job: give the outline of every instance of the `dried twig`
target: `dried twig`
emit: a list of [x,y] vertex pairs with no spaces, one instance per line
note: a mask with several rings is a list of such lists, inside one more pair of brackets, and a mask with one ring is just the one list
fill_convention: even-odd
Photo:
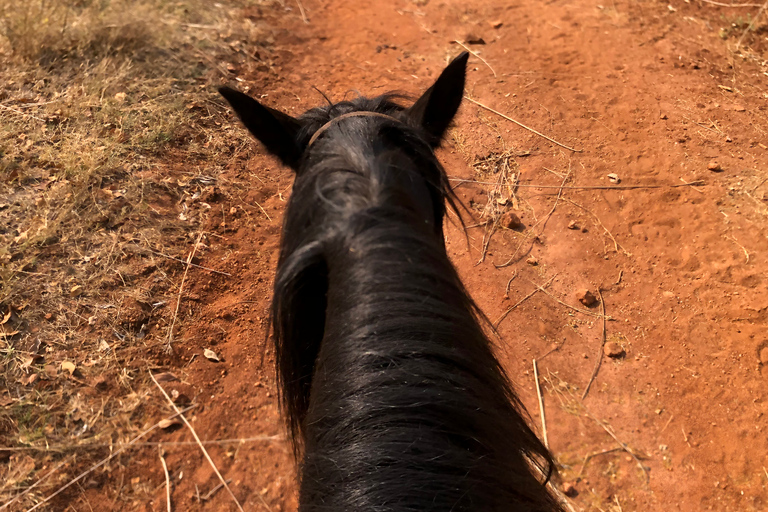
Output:
[[619,253],[619,249],[627,256],[632,256],[632,254],[630,253],[620,245],[612,234],[595,214],[585,207],[569,199],[563,197],[562,199],[582,209],[591,215],[595,219],[608,235],[614,243],[615,251]]
[[595,457],[602,455],[619,451],[623,451],[623,448],[611,448],[613,449],[604,450],[599,452],[595,452],[587,455],[584,460],[580,469],[576,477],[578,479],[582,475],[588,461]]
[[24,496],[30,492],[62,467],[67,464],[73,460],[75,456],[73,455],[64,460],[29,487],[25,489],[8,502],[0,506],[0,511],[5,510]]
[[[160,421],[134,438],[126,445],[101,461],[95,464],[85,471],[61,487],[55,492],[31,508],[26,511],[31,512],[43,505],[68,488],[82,479],[86,476],[107,463],[116,457],[121,454],[136,442],[159,427]],[[173,419],[177,416],[182,416],[183,413],[197,406],[192,405],[180,411],[174,406],[176,413],[165,420]],[[31,488],[21,494],[23,495],[31,489]],[[10,505],[10,503],[3,506]]]
[[505,292],[504,296],[505,298],[509,298],[510,284],[511,286],[512,281],[516,278],[518,274],[516,270],[508,281],[505,288]]
[[163,468],[165,476],[166,484],[166,492],[167,508],[167,512],[172,512],[170,490],[170,476],[168,470],[167,465],[164,458],[162,449],[161,448],[159,455]]
[[512,122],[529,131],[557,145],[574,152],[582,152],[583,150],[571,148],[523,124],[518,121],[495,110],[473,99],[468,96],[464,96],[467,100],[489,111],[498,115],[507,120]]
[[718,2],[711,0],[699,0],[705,3],[717,6],[733,8],[752,7],[761,7],[761,4],[730,4]]
[[740,38],[737,43],[736,48],[740,48],[742,42],[746,35],[753,27],[755,23],[760,17],[763,12],[768,8],[768,0],[761,6],[761,7],[755,16],[754,16],[749,24],[742,34]]
[[545,412],[544,407],[539,379],[536,359],[533,359],[533,368],[540,413],[542,428],[542,434],[544,441],[545,446],[549,448],[548,438],[547,433]]
[[[703,180],[698,180],[681,184],[657,185],[626,185],[604,186],[600,185],[590,186],[580,186],[576,185],[570,186],[543,185],[533,184],[524,184],[516,183],[514,187],[527,188],[551,189],[588,190],[621,190],[652,189],[675,188],[702,186],[707,185]],[[450,177],[449,181],[464,183],[474,183],[484,185],[494,185],[497,183],[454,177]]]
[[605,305],[601,290],[598,286],[598,290],[601,306],[601,315],[603,320],[602,325],[602,336],[601,343],[598,349],[597,360],[589,381],[582,396],[582,400],[584,400],[588,393],[592,384],[595,379],[600,368],[603,357],[604,348],[606,341],[606,324]]
[[204,233],[200,232],[194,246],[187,259],[186,266],[180,285],[176,306],[172,320],[168,333],[168,337],[165,348],[165,353],[171,353],[173,350],[172,346],[173,338],[173,331],[180,307],[184,285],[191,262],[196,252],[203,234]]
[[630,455],[635,461],[642,471],[645,476],[646,482],[650,481],[649,480],[649,476],[646,468],[641,462],[635,453],[630,449],[628,445],[620,440],[612,430],[612,429],[592,415],[585,407],[584,411],[587,416],[598,424],[618,443],[620,447]]
[[494,78],[497,78],[497,75],[495,71],[485,59],[480,56],[480,55],[473,51],[464,44],[461,42],[457,40],[453,41],[463,47],[466,51],[470,53],[477,58],[483,62],[492,72],[494,76]]
[[[218,484],[213,488],[204,496],[200,497],[199,500],[206,501],[212,497],[223,485],[221,482]],[[231,482],[231,478],[230,480],[226,480],[227,484]]]
[[540,224],[542,225],[541,230],[537,236],[539,236],[544,230],[549,219],[552,215],[557,207],[560,199],[563,199],[562,194],[563,187],[569,178],[570,176],[570,169],[569,169],[562,182],[554,203],[551,209],[547,215],[535,223],[526,234],[524,238],[517,247],[510,258],[504,263],[500,265],[493,264],[497,268],[502,268],[512,264],[516,256],[523,245],[531,235],[529,234]]
[[[539,291],[544,289],[537,286],[537,288],[521,299],[516,303],[505,311],[497,321],[493,323],[494,329],[498,327],[501,322],[507,317],[509,313],[521,304],[537,293]],[[553,281],[556,275],[550,278],[543,286],[545,287],[549,285]]]
[[541,291],[560,304],[568,308],[580,313],[592,316],[600,317],[604,315],[587,310],[581,309],[566,303],[556,297],[541,286],[538,285],[529,280],[535,286]]
[[309,22],[306,16],[304,8],[302,4],[301,0],[296,0],[299,8],[302,20],[305,24],[309,24]]
[[198,268],[209,271],[213,273],[219,274],[231,277],[232,274],[203,266],[188,262],[178,258],[147,248],[150,252],[157,255],[171,260],[190,265],[190,266]]
[[[221,482],[222,482],[240,511],[243,512],[243,509],[236,497],[227,484],[199,438],[196,432],[184,415],[180,413],[176,405],[160,384],[155,378],[151,371],[149,373],[151,379],[161,392],[176,412],[178,412],[180,417],[192,434],[194,438],[210,465]],[[264,498],[259,495],[260,500],[268,510],[271,510]]]

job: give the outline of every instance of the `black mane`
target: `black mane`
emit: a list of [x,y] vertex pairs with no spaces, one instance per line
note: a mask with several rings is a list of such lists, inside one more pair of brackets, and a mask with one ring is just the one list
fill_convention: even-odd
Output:
[[[285,217],[272,312],[281,397],[300,464],[300,511],[560,511],[560,506],[544,487],[555,466],[550,454],[527,425],[525,413],[478,322],[480,313],[465,290],[446,253],[442,227],[446,204],[453,204],[447,178],[433,152],[449,122],[436,118],[434,106],[418,102],[408,110],[394,102],[390,95],[372,99],[363,98],[311,110],[297,120],[277,120],[292,127],[292,140],[278,148],[297,173]],[[309,138],[332,119],[352,111],[378,112],[391,117],[349,117],[332,123],[310,147]],[[438,86],[450,67],[425,95],[445,97]],[[238,112],[252,131],[263,140],[242,113]]]

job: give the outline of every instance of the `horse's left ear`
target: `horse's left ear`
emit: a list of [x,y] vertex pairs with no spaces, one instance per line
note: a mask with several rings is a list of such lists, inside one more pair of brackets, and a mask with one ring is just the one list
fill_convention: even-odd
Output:
[[262,105],[254,99],[247,95],[227,87],[223,87],[218,90],[229,103],[248,130],[273,154],[279,158],[284,164],[296,170],[301,156],[301,152],[297,145],[297,135],[302,125],[298,120],[277,110]]
[[414,105],[407,110],[407,115],[410,120],[424,129],[431,138],[430,142],[433,147],[438,146],[444,134],[457,111],[463,98],[468,52],[463,52],[446,67],[433,85],[418,99]]

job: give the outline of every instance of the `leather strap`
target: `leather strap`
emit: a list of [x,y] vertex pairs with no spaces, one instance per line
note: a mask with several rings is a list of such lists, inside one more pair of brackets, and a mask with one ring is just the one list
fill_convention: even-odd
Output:
[[391,116],[377,112],[367,111],[357,111],[355,112],[350,112],[339,116],[332,119],[321,127],[314,133],[309,142],[307,147],[310,147],[320,136],[325,131],[337,122],[349,117],[378,117],[387,119],[399,123],[403,122]]

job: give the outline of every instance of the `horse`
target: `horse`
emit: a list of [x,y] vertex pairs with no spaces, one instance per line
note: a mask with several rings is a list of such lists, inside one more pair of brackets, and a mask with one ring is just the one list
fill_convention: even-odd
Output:
[[296,118],[269,107],[240,92],[226,87],[219,89],[250,133],[296,175],[284,218],[271,312],[279,395],[298,466],[298,507],[301,512],[340,511],[404,512],[409,511],[561,511],[561,506],[545,485],[556,470],[553,457],[529,427],[526,414],[481,325],[485,317],[468,294],[446,252],[443,227],[447,207],[457,212],[459,202],[435,153],[462,102],[468,55],[466,51],[450,62],[430,88],[406,109],[401,95],[387,94],[373,98],[362,97],[312,109]]

